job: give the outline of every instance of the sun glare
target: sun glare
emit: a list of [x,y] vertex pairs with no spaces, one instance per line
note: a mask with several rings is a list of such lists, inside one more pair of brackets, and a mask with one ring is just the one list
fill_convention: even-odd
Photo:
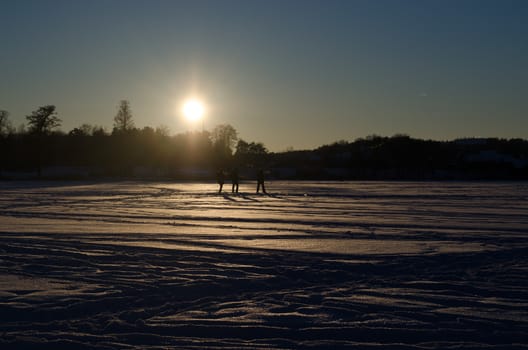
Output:
[[183,105],[182,110],[185,117],[188,121],[193,122],[200,120],[203,117],[205,110],[204,104],[200,101],[196,99],[191,99],[186,101]]

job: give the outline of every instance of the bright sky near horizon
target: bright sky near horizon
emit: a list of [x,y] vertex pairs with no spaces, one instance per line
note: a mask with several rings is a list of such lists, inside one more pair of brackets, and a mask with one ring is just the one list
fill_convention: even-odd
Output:
[[522,0],[276,0],[256,1],[234,0],[145,1],[135,0],[0,0],[0,109],[8,110],[15,126],[25,122],[25,116],[42,105],[55,104],[62,121],[62,130],[67,131],[84,123],[103,125],[110,131],[120,99],[129,99],[136,127],[167,125],[174,134],[198,128],[180,115],[184,99],[192,96],[203,100],[207,110],[204,122],[206,130],[224,122],[233,125],[244,140],[262,142],[272,151],[313,148],[342,139],[351,140],[373,134],[388,136],[403,132],[414,137],[443,140],[469,136],[528,137],[528,1]]

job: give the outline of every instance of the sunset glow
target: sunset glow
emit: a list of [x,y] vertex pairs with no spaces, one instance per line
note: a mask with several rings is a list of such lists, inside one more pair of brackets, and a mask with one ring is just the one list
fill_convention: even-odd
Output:
[[204,104],[200,100],[194,99],[190,99],[185,102],[184,103],[182,109],[183,114],[187,120],[191,122],[195,122],[200,120],[202,119],[205,112],[205,108]]

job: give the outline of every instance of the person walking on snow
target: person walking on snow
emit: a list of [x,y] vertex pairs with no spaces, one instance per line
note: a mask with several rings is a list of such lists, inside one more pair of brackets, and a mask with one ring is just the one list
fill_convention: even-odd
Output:
[[255,192],[259,193],[260,189],[261,185],[262,186],[262,190],[265,194],[267,193],[265,188],[264,181],[264,171],[261,169],[259,169],[257,173],[257,191]]
[[216,172],[217,181],[219,185],[219,189],[218,193],[221,193],[222,191],[223,186],[224,182],[224,173],[222,169],[219,169],[217,173]]
[[239,185],[239,179],[238,170],[237,168],[233,168],[231,172],[232,188],[232,193],[238,193]]

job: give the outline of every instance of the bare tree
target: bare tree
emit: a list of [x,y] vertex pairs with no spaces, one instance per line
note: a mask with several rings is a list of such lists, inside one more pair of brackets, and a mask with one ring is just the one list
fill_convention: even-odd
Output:
[[228,124],[222,124],[216,126],[213,130],[211,135],[213,143],[217,149],[222,150],[227,154],[231,155],[234,147],[238,139],[238,134],[235,128]]
[[125,100],[121,100],[119,105],[117,114],[114,118],[114,130],[122,132],[128,131],[134,128],[134,123],[132,119],[132,114],[129,101]]
[[39,135],[46,135],[50,133],[53,129],[59,127],[61,124],[61,119],[57,117],[56,107],[53,105],[46,105],[39,108],[31,114],[25,117],[28,121],[30,133],[33,133]]

